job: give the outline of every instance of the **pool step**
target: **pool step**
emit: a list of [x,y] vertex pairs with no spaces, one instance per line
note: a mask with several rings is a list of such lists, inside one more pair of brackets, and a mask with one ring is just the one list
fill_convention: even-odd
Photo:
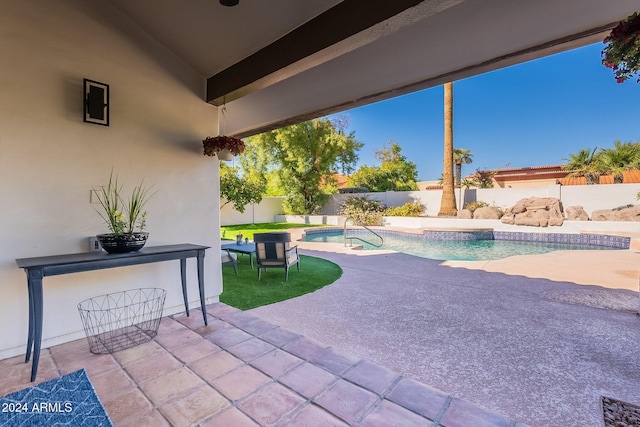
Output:
[[343,247],[344,249],[344,251],[358,250],[362,250],[363,249],[363,245],[361,244],[359,245],[355,245]]

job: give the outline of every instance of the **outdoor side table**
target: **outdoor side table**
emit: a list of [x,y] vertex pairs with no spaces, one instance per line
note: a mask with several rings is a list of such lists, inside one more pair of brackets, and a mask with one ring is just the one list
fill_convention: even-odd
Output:
[[197,267],[200,301],[205,325],[208,324],[206,311],[204,289],[204,261],[205,251],[210,247],[191,244],[177,244],[161,246],[146,247],[136,252],[117,254],[109,254],[105,252],[91,252],[29,258],[16,259],[19,268],[23,268],[27,276],[29,303],[29,329],[25,363],[28,362],[33,349],[31,381],[34,381],[37,373],[42,337],[43,313],[43,290],[42,283],[45,276],[59,275],[87,271],[175,260],[180,260],[182,289],[186,313],[189,315],[186,281],[186,258],[197,258]]

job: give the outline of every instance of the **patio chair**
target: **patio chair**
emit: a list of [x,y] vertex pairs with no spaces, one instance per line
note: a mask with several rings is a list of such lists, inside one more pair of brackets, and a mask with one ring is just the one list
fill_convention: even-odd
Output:
[[290,247],[291,237],[289,232],[274,232],[272,233],[258,233],[254,234],[254,240],[256,247],[256,257],[258,273],[258,281],[261,277],[261,270],[271,268],[285,268],[285,281],[288,281],[288,273],[290,267],[297,264],[298,273],[300,270],[300,261],[298,253],[297,246]]
[[221,261],[222,265],[231,263],[233,266],[234,271],[237,276],[237,258],[236,254],[232,253],[228,250],[222,249],[221,252]]

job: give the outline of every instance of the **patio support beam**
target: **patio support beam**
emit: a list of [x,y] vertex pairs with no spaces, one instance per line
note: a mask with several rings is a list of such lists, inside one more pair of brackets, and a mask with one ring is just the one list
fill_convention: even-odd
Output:
[[[463,0],[448,0],[433,2],[422,0],[345,0],[248,57],[207,79],[207,102],[219,105],[272,85],[289,77],[339,56],[425,18],[462,1]],[[426,3],[417,8],[422,3]]]
[[510,53],[489,59],[481,63],[473,64],[466,67],[448,72],[443,74],[430,77],[398,87],[373,93],[363,97],[327,107],[310,111],[275,122],[270,123],[239,132],[233,132],[234,137],[243,138],[315,118],[332,114],[365,105],[441,85],[449,81],[454,81],[546,56],[583,46],[603,40],[606,35],[619,21],[604,25]]

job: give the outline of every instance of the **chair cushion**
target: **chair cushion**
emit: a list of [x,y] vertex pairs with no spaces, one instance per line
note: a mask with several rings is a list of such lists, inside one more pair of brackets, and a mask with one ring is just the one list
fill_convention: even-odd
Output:
[[286,264],[282,261],[262,261],[261,264],[263,266],[277,266],[282,267]]
[[264,233],[261,240],[260,238],[256,239],[254,234],[254,239],[256,243],[256,257],[258,265],[265,266],[282,267],[289,266],[299,261],[295,250],[290,250],[290,241],[270,241],[267,239],[271,233]]

